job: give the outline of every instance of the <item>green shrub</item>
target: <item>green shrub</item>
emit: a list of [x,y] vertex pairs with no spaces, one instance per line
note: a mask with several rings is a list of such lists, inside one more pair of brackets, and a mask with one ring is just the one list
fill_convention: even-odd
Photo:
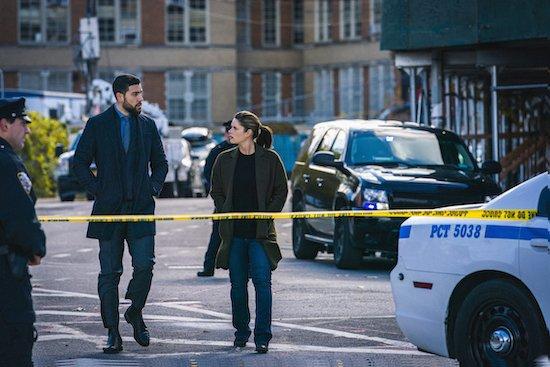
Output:
[[57,164],[57,158],[55,155],[55,148],[57,144],[68,145],[68,135],[65,126],[58,120],[47,118],[36,112],[30,112],[29,117],[33,120],[29,126],[31,130],[31,134],[27,136],[22,154],[23,160],[31,178],[35,192],[38,197],[50,197],[55,195],[56,191],[56,183],[53,177],[53,172]]

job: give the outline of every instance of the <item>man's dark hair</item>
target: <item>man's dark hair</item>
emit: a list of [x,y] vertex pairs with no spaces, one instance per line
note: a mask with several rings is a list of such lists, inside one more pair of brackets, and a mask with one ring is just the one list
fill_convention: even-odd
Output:
[[134,85],[140,84],[141,82],[139,78],[133,75],[129,74],[124,74],[117,76],[114,80],[112,86],[113,92],[116,98],[116,93],[120,93],[124,94],[128,91],[129,87],[129,86]]

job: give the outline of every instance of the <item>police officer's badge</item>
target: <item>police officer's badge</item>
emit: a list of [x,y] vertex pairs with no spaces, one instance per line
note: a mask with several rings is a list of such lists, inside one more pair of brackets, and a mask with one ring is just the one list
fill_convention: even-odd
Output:
[[24,172],[20,172],[16,174],[25,192],[26,192],[29,196],[32,189],[32,183],[30,179],[26,173]]

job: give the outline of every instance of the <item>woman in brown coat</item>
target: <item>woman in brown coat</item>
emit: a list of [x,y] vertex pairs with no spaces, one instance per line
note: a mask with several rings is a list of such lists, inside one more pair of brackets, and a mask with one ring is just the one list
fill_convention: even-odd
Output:
[[[271,131],[263,125],[255,114],[247,111],[240,111],[233,118],[229,132],[229,142],[238,146],[220,154],[213,166],[211,195],[214,200],[217,213],[232,212],[280,212],[284,206],[288,192],[286,175],[280,158],[276,152],[270,149],[272,141]],[[229,269],[231,285],[231,295],[233,325],[236,329],[234,347],[244,347],[252,333],[249,327],[250,318],[247,288],[249,273],[255,288],[256,298],[256,315],[254,333],[254,340],[257,353],[266,353],[271,337],[271,311],[272,307],[271,274],[281,257],[281,253],[276,241],[276,235],[273,220],[228,220],[219,222],[219,231],[222,242],[216,258],[216,268]]]

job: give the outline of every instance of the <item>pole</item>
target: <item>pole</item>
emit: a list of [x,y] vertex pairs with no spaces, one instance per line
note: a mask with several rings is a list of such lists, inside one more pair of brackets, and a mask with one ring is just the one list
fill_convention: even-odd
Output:
[[409,76],[410,101],[410,107],[411,121],[416,122],[417,122],[416,117],[416,71],[414,67],[410,67],[408,72]]
[[490,66],[491,76],[491,115],[492,137],[492,156],[494,161],[499,161],[498,140],[498,109],[497,102],[498,104],[497,93],[497,65]]
[[[92,83],[95,78],[97,78],[97,58],[90,58],[86,60],[86,92],[87,100],[86,107],[87,115],[90,116],[92,107],[92,99],[89,95],[92,89]],[[96,0],[87,0],[86,17],[89,18],[96,16]]]
[[0,98],[4,98],[4,74],[2,69],[0,67]]

